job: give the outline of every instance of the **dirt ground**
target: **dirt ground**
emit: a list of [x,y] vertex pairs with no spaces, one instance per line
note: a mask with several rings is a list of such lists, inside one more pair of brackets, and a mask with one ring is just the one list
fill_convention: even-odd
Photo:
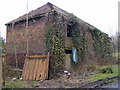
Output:
[[85,76],[81,76],[77,74],[71,73],[70,77],[68,79],[68,76],[64,74],[60,75],[62,77],[57,78],[59,77],[57,77],[53,79],[47,80],[41,81],[43,80],[39,81],[23,81],[18,79],[14,81],[12,81],[12,78],[9,78],[5,81],[7,82],[4,88],[10,87],[14,88],[18,87],[16,88],[79,88],[84,85],[88,83],[89,78],[93,76],[91,75]]
[[107,82],[107,81],[112,80],[116,80],[117,82],[118,77],[117,76],[115,77],[107,78],[99,80],[94,82],[90,82],[88,81],[89,77],[82,78],[74,76],[72,76],[68,79],[65,79],[67,78],[63,75],[62,77],[57,80],[53,79],[55,80],[49,80],[41,81],[37,82],[40,84],[34,88],[100,88],[100,87],[109,85],[111,82]]
[[76,75],[72,75],[68,78],[66,75],[62,75],[59,79],[55,79],[42,81],[38,81],[38,86],[35,86],[35,88],[78,88],[84,85],[85,84],[89,82],[87,81],[89,77],[83,77],[85,78]]

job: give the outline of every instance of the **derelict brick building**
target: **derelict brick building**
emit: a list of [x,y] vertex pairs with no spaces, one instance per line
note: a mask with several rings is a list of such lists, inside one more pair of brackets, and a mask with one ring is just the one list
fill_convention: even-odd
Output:
[[[94,49],[93,40],[91,31],[95,29],[95,27],[79,19],[78,23],[76,20],[76,22],[72,19],[71,18],[69,13],[63,10],[62,10],[54,5],[50,4],[52,3],[47,3],[41,7],[28,13],[28,28],[26,29],[27,22],[26,15],[26,14],[6,24],[7,28],[7,40],[6,38],[7,46],[6,45],[7,62],[11,65],[15,65],[15,61],[17,57],[18,62],[18,66],[22,67],[24,63],[25,57],[27,53],[31,55],[43,55],[47,54],[47,52],[45,46],[45,37],[46,39],[45,33],[48,27],[49,27],[55,22],[52,20],[50,20],[55,18],[53,14],[55,14],[55,15],[59,21],[57,22],[61,22],[63,23],[58,23],[62,25],[62,30],[64,38],[64,47],[63,45],[65,52],[65,60],[69,60],[64,62],[66,63],[66,66],[67,70],[68,69],[71,67],[70,62],[70,54],[72,54],[72,49],[74,46],[74,44],[71,38],[71,31],[72,25],[77,22],[77,26],[79,26],[79,29],[83,35],[84,33],[87,35],[88,45],[88,53],[86,56],[87,59],[92,60],[96,60]],[[27,43],[28,45],[28,52],[27,49]]]

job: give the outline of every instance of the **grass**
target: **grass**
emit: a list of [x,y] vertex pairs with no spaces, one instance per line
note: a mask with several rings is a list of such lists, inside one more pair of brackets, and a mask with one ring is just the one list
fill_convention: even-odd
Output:
[[[36,86],[38,86],[38,82],[36,81],[8,81],[4,84],[7,84],[2,88],[32,88]],[[94,75],[90,78],[87,80],[87,81],[91,82],[106,78],[111,77],[118,76],[118,65],[112,65],[112,67],[113,73],[100,73],[100,72]],[[66,86],[65,88],[75,87],[79,87],[75,85],[74,86],[70,85],[72,86]],[[109,80],[111,81],[107,81],[110,82],[114,82],[114,80]],[[103,67],[99,67],[101,68],[105,67],[104,65]],[[119,74],[120,76],[120,73]]]
[[7,84],[3,87],[6,88],[30,88],[34,87],[38,85],[36,81],[8,81],[4,84]]
[[113,53],[113,57],[120,57],[120,53]]
[[118,75],[118,65],[114,65],[112,66],[113,68],[113,73],[99,73],[95,74],[91,79],[90,77],[90,81],[95,81],[106,78],[111,77],[117,76],[120,75],[120,72]]

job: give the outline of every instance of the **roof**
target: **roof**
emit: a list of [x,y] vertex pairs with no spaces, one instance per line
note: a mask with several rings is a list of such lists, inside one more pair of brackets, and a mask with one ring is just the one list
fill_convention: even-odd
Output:
[[[35,10],[32,10],[32,11],[28,13],[28,19],[35,18],[36,17],[40,17],[49,12],[53,10],[57,11],[56,12],[61,14],[65,16],[65,17],[69,17],[69,13],[52,4],[48,2],[48,3],[40,7]],[[6,25],[18,22],[26,20],[27,16],[27,14],[23,14],[25,15],[21,16],[16,19],[9,22],[4,25]],[[89,28],[93,28],[95,27],[91,25],[80,19],[79,18],[79,22],[85,25],[86,26],[91,27]]]
[[[28,13],[28,18],[30,19],[31,18],[38,17],[44,15],[44,14],[49,12],[54,9],[56,11],[65,15],[67,15],[67,12],[63,10],[48,2],[48,3],[40,7],[35,10],[32,10],[32,11]],[[26,19],[27,15],[26,13],[25,15],[18,17],[18,18],[7,23],[6,24],[6,25],[9,24],[21,21]]]

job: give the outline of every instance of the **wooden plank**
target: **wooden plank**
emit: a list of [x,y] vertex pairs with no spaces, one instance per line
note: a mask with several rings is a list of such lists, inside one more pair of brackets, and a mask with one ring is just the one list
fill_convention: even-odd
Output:
[[39,76],[39,80],[43,80],[42,77],[42,75],[43,71],[42,73],[43,67],[43,59],[40,59],[41,63],[39,68],[40,70]]
[[49,56],[47,55],[35,55],[31,56],[25,56],[28,58],[43,58]]
[[35,64],[35,60],[37,59],[32,59],[32,67],[31,71],[32,69],[31,76],[31,80],[33,80],[34,71],[35,67],[34,68]]
[[40,68],[40,72],[39,79],[42,80],[43,80],[42,76],[43,78],[43,59],[40,59],[41,63]]
[[46,62],[47,58],[46,57],[45,62],[44,69],[45,67],[44,72],[44,79],[46,79],[46,75],[47,65],[46,67],[47,63]]
[[32,59],[33,68],[32,72],[33,70],[32,75],[32,80],[34,80],[33,77],[34,79],[35,67],[36,63],[36,59],[34,59],[33,61]]
[[30,59],[29,62],[30,62],[29,71],[29,77],[28,77],[30,81],[31,79],[31,73],[33,72],[32,69],[32,59]]
[[38,80],[37,76],[38,77],[39,65],[40,62],[37,58],[38,62],[38,63],[36,67],[37,69],[36,74],[36,78],[35,76],[36,80]]
[[46,57],[44,60],[43,71],[43,80],[47,79],[46,78]]
[[35,67],[37,59],[36,61],[36,58],[33,62],[34,66],[33,67],[32,79],[33,81],[34,79]]
[[48,59],[46,59],[46,79],[48,79]]
[[44,76],[46,80],[47,78],[47,57],[45,60],[45,69]]
[[41,63],[39,68],[40,72],[39,79],[42,80],[42,59],[40,59]]
[[38,67],[37,68],[38,64],[38,60],[39,59],[35,60],[35,69],[34,73],[33,80],[36,80],[37,69]]
[[42,61],[41,68],[42,75],[41,75],[40,79],[43,80],[44,80],[44,59],[40,60]]
[[39,60],[38,66],[36,67],[38,67],[37,71],[36,80],[39,80],[40,70],[41,60]]
[[30,62],[30,71],[29,76],[29,80],[32,80],[33,68],[34,70],[33,65],[34,67],[33,63],[34,59],[31,59]]

